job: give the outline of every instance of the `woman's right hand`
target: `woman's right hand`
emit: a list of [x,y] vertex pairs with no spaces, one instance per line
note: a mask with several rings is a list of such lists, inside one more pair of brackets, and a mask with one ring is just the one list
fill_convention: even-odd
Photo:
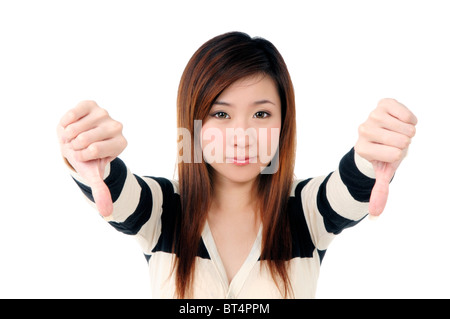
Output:
[[109,115],[107,111],[101,108],[94,101],[83,101],[74,108],[66,113],[61,119],[57,127],[57,133],[60,145],[62,155],[76,171],[88,184],[91,188],[96,205],[101,215],[108,216],[111,214],[113,209],[111,196],[108,188],[103,181],[103,177],[106,165],[118,156],[127,146],[127,142],[122,133],[123,127],[121,123],[112,119]]

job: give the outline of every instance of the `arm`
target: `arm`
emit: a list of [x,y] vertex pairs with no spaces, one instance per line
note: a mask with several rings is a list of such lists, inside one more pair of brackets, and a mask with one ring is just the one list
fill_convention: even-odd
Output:
[[346,228],[354,225],[369,213],[377,216],[382,212],[387,200],[389,183],[404,157],[414,134],[417,118],[403,105],[392,99],[382,99],[369,117],[359,128],[359,137],[355,146],[341,161],[338,170],[325,177],[314,178],[304,185],[302,189],[297,191],[300,195],[306,220],[316,247],[321,250],[326,249],[332,238]]
[[313,178],[297,185],[295,197],[302,203],[302,207],[307,225],[314,245],[319,250],[326,250],[329,244],[337,234],[341,233],[344,229],[355,225],[367,215],[371,191],[375,183],[375,174],[371,163],[360,156],[352,148],[341,160],[339,164],[338,169],[326,176]]
[[99,107],[94,101],[84,101],[65,114],[58,125],[57,132],[63,157],[71,170],[71,175],[88,200],[113,227],[122,232],[136,237],[146,255],[151,256],[151,250],[155,245],[161,232],[161,217],[163,206],[172,200],[177,191],[177,184],[165,179],[160,178],[140,177],[133,174],[117,156],[123,151],[127,144],[122,132],[122,125],[111,118],[107,112]]
[[[112,213],[103,218],[112,226],[117,230],[128,235],[134,236],[139,243],[144,253],[148,259],[152,255],[152,251],[158,243],[166,246],[158,249],[171,249],[171,235],[174,228],[171,222],[177,212],[176,207],[172,204],[177,201],[178,191],[178,185],[176,181],[172,181],[164,178],[148,177],[142,177],[132,174],[120,158],[116,158],[106,166],[104,182],[110,192],[112,201]],[[95,207],[95,203],[91,187],[88,184],[78,173],[72,171],[71,175],[90,203]],[[167,231],[164,233],[170,237],[164,237],[164,242],[159,242],[163,229]]]

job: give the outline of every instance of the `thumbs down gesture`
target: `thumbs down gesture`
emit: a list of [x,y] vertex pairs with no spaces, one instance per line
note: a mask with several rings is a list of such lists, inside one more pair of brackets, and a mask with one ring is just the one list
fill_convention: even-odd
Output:
[[57,133],[60,145],[62,155],[72,167],[88,184],[92,190],[92,194],[98,210],[101,215],[108,216],[112,213],[113,205],[110,192],[103,179],[106,166],[109,163],[121,153],[128,144],[122,133],[122,124],[112,119],[109,115],[107,111],[101,108],[94,101],[83,101],[74,108],[67,112],[61,119],[57,127]]
[[383,211],[387,201],[389,190],[389,184],[401,162],[406,155],[410,143],[416,132],[417,117],[405,106],[394,99],[382,99],[375,110],[371,112],[367,120],[359,126],[359,136],[355,146],[355,150],[359,155],[372,163],[374,169],[376,181],[371,194],[369,206],[369,213],[373,216],[379,216]]

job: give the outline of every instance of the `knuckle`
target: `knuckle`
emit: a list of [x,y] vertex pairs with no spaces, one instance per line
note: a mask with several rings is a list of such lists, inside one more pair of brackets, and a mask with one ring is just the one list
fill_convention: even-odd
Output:
[[394,105],[399,103],[394,99],[392,98],[382,98],[378,103],[377,108],[380,108],[385,110],[390,108]]
[[114,131],[121,132],[122,132],[123,128],[123,124],[121,122],[117,121],[113,121],[112,124],[112,128],[113,126]]
[[98,107],[98,113],[100,118],[108,118],[109,116],[109,114],[107,110],[103,108]]
[[403,151],[399,149],[395,149],[392,153],[392,162],[396,162],[401,160],[403,155]]
[[394,103],[398,103],[397,102],[395,99],[391,98],[382,98],[379,102],[378,104],[390,104],[394,102]]
[[76,137],[77,133],[77,131],[74,126],[70,125],[72,126],[68,126],[65,130],[65,134],[68,139],[72,139],[72,138]]
[[96,102],[92,100],[84,100],[80,102],[79,105],[86,106],[84,107],[94,108],[98,106]]
[[409,137],[405,136],[404,136],[401,141],[400,146],[403,149],[407,148],[410,144],[411,143],[411,139]]
[[90,158],[94,159],[97,158],[98,158],[99,154],[99,149],[97,145],[93,144],[91,144],[88,148],[88,150],[87,148]]
[[410,125],[408,128],[409,132],[409,135],[411,138],[415,136],[416,132],[416,127],[414,125]]
[[366,124],[364,123],[360,125],[359,124],[358,131],[359,135],[363,136],[367,136],[368,132],[368,129]]
[[380,99],[377,105],[377,107],[381,107],[385,105],[387,102],[387,98],[384,98]]
[[69,110],[67,113],[67,115],[66,115],[69,120],[72,121],[76,118],[76,114],[75,110],[71,109],[73,110]]
[[376,109],[370,113],[367,123],[368,124],[369,124],[373,127],[378,127],[384,124],[382,123],[385,121],[383,112],[379,109],[378,108]]
[[86,134],[83,133],[78,135],[74,142],[75,142],[75,146],[78,148],[85,148],[87,147],[89,142],[88,138]]
[[358,132],[361,136],[364,130],[363,125],[363,124],[362,124],[358,126]]
[[379,115],[378,109],[374,109],[376,110],[371,111],[369,115],[369,119],[377,121],[378,120],[380,116]]
[[91,100],[82,100],[74,109],[74,115],[81,112],[82,113],[90,112],[98,106],[96,102]]
[[123,148],[126,148],[128,146],[128,142],[125,137],[122,136],[122,144]]

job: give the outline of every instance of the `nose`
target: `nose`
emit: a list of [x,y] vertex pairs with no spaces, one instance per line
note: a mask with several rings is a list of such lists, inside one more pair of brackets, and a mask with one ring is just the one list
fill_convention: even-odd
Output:
[[241,122],[236,125],[226,129],[226,135],[228,148],[232,149],[240,155],[247,154],[247,155],[251,154],[256,153],[255,149],[257,144],[257,132],[255,128],[250,126],[246,125],[247,123]]
[[247,148],[250,143],[250,139],[246,129],[245,130],[242,128],[235,128],[234,133],[234,139],[233,144],[235,147],[242,148]]
[[230,127],[227,128],[227,140],[229,141],[228,145],[232,145],[238,147],[247,147],[255,142],[256,136],[256,129],[250,126],[246,119],[237,119],[231,123]]

